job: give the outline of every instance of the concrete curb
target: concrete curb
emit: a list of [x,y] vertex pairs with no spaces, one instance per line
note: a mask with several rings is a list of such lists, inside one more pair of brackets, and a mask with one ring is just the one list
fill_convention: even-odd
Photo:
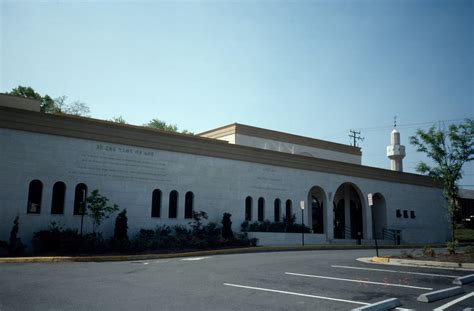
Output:
[[436,268],[453,270],[468,271],[474,271],[474,263],[465,263],[445,262],[433,261],[413,260],[390,258],[387,260],[383,260],[375,259],[376,257],[366,257],[356,259],[361,262],[373,264],[379,264],[401,266],[417,267]]
[[457,295],[465,293],[464,289],[462,287],[456,286],[458,287],[453,287],[440,290],[426,293],[420,295],[417,299],[417,301],[424,302],[428,302],[428,303],[447,298]]
[[[132,255],[113,255],[91,256],[53,256],[31,257],[18,257],[0,258],[0,263],[41,263],[64,262],[98,262],[121,261],[150,260],[154,259],[177,258],[182,257],[205,256],[216,255],[239,254],[251,253],[272,252],[301,251],[330,250],[372,249],[372,246],[351,245],[318,245],[296,246],[278,246],[256,247],[237,248],[187,252],[177,253],[150,254]],[[394,249],[399,247],[390,247]],[[408,246],[411,248],[414,246]]]
[[474,274],[470,274],[472,275],[468,275],[461,277],[459,277],[454,280],[453,279],[453,284],[456,285],[461,285],[468,284],[472,282],[474,282]]
[[372,258],[371,261],[375,263],[387,263],[391,260],[390,259],[389,257],[376,257],[376,256]]
[[380,311],[389,310],[401,306],[401,301],[397,298],[392,298],[385,300],[365,306],[353,309],[351,310],[354,311],[368,310],[373,311]]

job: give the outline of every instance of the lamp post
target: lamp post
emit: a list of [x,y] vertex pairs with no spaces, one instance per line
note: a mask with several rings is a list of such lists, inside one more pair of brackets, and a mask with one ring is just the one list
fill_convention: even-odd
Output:
[[379,256],[378,245],[376,235],[376,230],[374,212],[373,195],[374,194],[370,193],[368,195],[368,205],[370,206],[371,210],[373,235],[375,241],[376,255],[378,258]]
[[304,246],[304,201],[300,201],[300,206],[302,213],[302,246]]

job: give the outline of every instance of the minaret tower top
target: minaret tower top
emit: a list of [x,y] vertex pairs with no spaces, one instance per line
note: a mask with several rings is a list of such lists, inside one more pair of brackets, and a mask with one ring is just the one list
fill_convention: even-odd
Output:
[[406,155],[405,150],[405,146],[400,144],[400,134],[396,128],[396,121],[397,117],[395,115],[394,120],[394,128],[391,133],[391,145],[387,146],[387,156],[391,162],[391,170],[402,172],[403,170],[403,159]]

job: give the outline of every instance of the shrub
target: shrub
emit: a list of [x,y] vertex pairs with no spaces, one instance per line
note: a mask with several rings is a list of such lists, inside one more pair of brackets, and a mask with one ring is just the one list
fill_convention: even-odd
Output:
[[241,225],[241,232],[280,232],[301,233],[303,229],[306,234],[311,232],[309,227],[298,224],[295,223],[296,219],[295,213],[290,217],[285,217],[283,222],[272,222],[265,220],[262,222],[257,222],[249,223],[248,221],[244,221]]
[[228,239],[233,238],[232,224],[231,217],[232,215],[229,213],[225,213],[223,214],[222,225],[222,235],[224,239]]
[[19,216],[16,216],[13,223],[14,224],[11,230],[10,235],[8,248],[9,252],[10,255],[17,256],[24,254],[25,250],[25,247],[20,238],[18,238],[19,226]]
[[60,250],[61,242],[62,227],[54,222],[51,222],[50,226],[48,230],[42,230],[34,233],[32,241],[33,249],[35,253],[42,253],[55,252]]
[[126,213],[127,213],[125,208],[124,210],[117,215],[115,223],[114,234],[114,239],[117,240],[128,240],[128,232],[127,234],[128,228],[128,219]]
[[103,253],[109,251],[110,249],[100,234],[91,233],[81,236],[76,229],[63,229],[62,226],[52,222],[47,230],[43,230],[35,232],[32,239],[33,251],[38,254],[47,253],[69,254],[90,253]]
[[98,228],[102,223],[106,219],[110,217],[110,215],[117,211],[118,211],[118,206],[115,204],[109,207],[108,203],[109,199],[106,197],[100,194],[97,189],[92,191],[91,195],[87,197],[85,202],[86,208],[86,214],[92,219],[93,225],[93,232],[95,233]]
[[424,246],[422,252],[424,256],[431,257],[435,257],[436,254],[434,249],[429,246]]
[[447,249],[449,254],[455,254],[456,252],[456,250],[458,246],[458,241],[456,240],[452,241],[448,241],[447,244]]

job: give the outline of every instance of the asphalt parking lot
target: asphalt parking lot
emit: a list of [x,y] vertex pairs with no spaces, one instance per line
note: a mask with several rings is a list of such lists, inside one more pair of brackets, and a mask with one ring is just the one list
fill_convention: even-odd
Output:
[[[466,271],[378,265],[359,262],[356,258],[373,256],[373,250],[341,250],[335,251],[312,251],[263,253],[137,261],[100,263],[58,263],[0,264],[0,310],[198,310],[348,310],[390,298],[399,298],[402,303],[401,309],[432,310],[440,307],[444,310],[461,310],[474,306],[474,285],[463,285],[465,293],[453,297],[430,303],[417,302],[419,294],[454,286],[451,282],[457,277],[474,273]],[[383,256],[395,254],[397,250],[384,250]]]

